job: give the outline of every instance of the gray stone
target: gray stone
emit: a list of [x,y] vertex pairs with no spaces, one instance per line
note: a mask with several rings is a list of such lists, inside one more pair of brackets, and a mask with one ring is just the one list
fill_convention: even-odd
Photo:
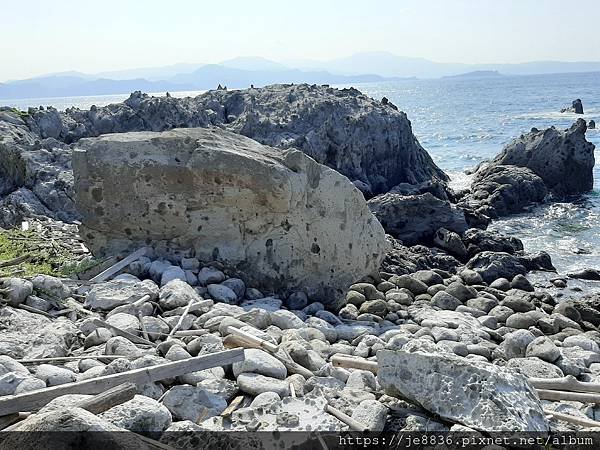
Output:
[[116,327],[122,330],[132,334],[137,334],[141,328],[141,325],[138,318],[133,315],[125,313],[118,313],[108,317],[106,321],[108,324]]
[[564,376],[564,373],[556,366],[540,359],[536,357],[527,357],[525,358],[515,358],[508,361],[506,367],[512,369],[516,369],[529,378],[559,378]]
[[244,349],[245,360],[239,362],[233,363],[233,373],[236,378],[243,373],[256,373],[279,379],[285,379],[287,375],[287,369],[278,359],[262,350],[258,349]]
[[528,344],[526,351],[526,357],[537,357],[547,362],[552,363],[558,359],[561,355],[560,351],[552,341],[548,338],[544,336],[536,337],[532,342]]
[[76,381],[76,374],[72,371],[68,369],[55,366],[48,364],[40,364],[37,368],[35,373],[35,377],[45,382],[47,387],[55,386]]
[[468,287],[459,282],[451,282],[447,287],[445,292],[453,296],[459,300],[463,302],[473,298],[477,297],[477,291],[471,287]]
[[213,394],[202,388],[188,385],[173,386],[173,387],[167,391],[162,403],[171,413],[174,419],[181,420],[190,420],[196,424],[201,417],[208,418],[220,414],[227,406],[226,401],[221,397]]
[[301,328],[305,326],[304,322],[293,313],[289,311],[283,310],[279,310],[271,313],[271,318],[272,324],[282,329],[292,329]]
[[433,305],[445,310],[455,310],[459,306],[463,304],[455,297],[447,292],[443,291],[438,291],[433,297],[431,301]]
[[9,305],[16,306],[24,302],[33,292],[33,285],[30,281],[18,278],[4,278],[0,280],[0,286],[4,292],[3,297],[7,300]]
[[135,395],[133,399],[119,405],[115,406],[100,414],[99,416],[119,427],[127,430],[143,434],[149,434],[153,432],[161,432],[168,428],[171,424],[172,420],[171,412],[166,407],[155,400],[141,395]]
[[527,346],[536,338],[529,330],[520,329],[505,335],[503,341],[498,348],[506,359],[519,358],[524,357],[526,352]]
[[511,288],[516,289],[532,292],[534,291],[534,288],[527,278],[523,275],[516,275],[511,282]]
[[216,301],[222,302],[230,304],[235,304],[238,299],[237,294],[231,289],[225,285],[215,284],[210,284],[206,287],[208,288],[208,292],[212,298]]
[[281,397],[289,396],[289,385],[286,381],[254,373],[241,373],[237,378],[238,385],[241,391],[254,396],[258,395],[265,392],[275,392]]
[[480,431],[548,431],[548,425],[537,394],[522,375],[488,363],[480,362],[475,363],[463,358],[449,354],[432,353],[425,350],[409,352],[401,350],[395,351],[383,350],[378,353],[378,380],[388,395],[401,396],[415,402],[431,412],[452,422],[457,422]]
[[198,274],[198,280],[199,284],[203,286],[207,286],[210,284],[216,284],[220,283],[225,280],[226,276],[223,272],[215,268],[211,267],[203,267]]
[[370,431],[374,432],[383,431],[385,426],[388,408],[377,400],[363,400],[357,407],[352,414],[352,418],[365,426]]
[[158,286],[149,280],[138,282],[123,280],[112,280],[107,282],[93,285],[86,297],[84,304],[86,308],[94,310],[111,310],[119,306],[126,305],[131,303],[146,295],[150,295],[150,300],[155,300],[158,295]]

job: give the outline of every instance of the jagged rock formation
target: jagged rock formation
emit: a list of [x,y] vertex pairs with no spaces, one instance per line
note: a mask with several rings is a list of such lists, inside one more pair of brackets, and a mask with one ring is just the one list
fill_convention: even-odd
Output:
[[239,135],[215,128],[203,129],[175,129],[161,133],[146,132],[114,134],[80,141],[73,157],[77,205],[83,216],[81,234],[95,254],[109,253],[154,242],[165,242],[166,246],[195,249],[197,257],[205,261],[218,260],[239,269],[250,282],[278,291],[302,287],[313,298],[335,308],[335,301],[351,283],[377,270],[388,248],[383,229],[368,209],[363,196],[348,179],[294,149],[280,151]]
[[492,217],[496,217],[520,211],[529,204],[542,201],[547,193],[560,197],[588,192],[593,188],[594,145],[584,138],[587,127],[585,120],[579,118],[570,128],[560,131],[552,127],[542,131],[535,129],[509,143],[498,156],[488,164],[483,165],[477,170],[471,189],[471,193],[462,199],[462,203]]
[[571,107],[561,109],[561,113],[568,112],[570,112],[578,114],[584,114],[584,112],[581,99],[577,99],[572,102],[572,103]]
[[[24,187],[32,191],[56,219],[69,220],[78,218],[72,200],[72,178],[70,163],[71,144],[82,138],[98,136],[102,134],[136,131],[162,131],[177,128],[217,126],[254,139],[264,144],[282,149],[297,148],[317,161],[338,171],[349,178],[368,196],[382,193],[401,183],[415,184],[435,180],[446,181],[447,177],[435,164],[413,135],[410,122],[405,115],[390,104],[382,104],[362,94],[356,89],[336,89],[324,86],[298,85],[274,85],[259,89],[210,91],[193,98],[153,97],[136,92],[122,103],[82,110],[71,108],[62,113],[54,108],[32,108],[26,113],[4,108],[0,112],[0,196]],[[20,211],[3,204],[18,218]]]

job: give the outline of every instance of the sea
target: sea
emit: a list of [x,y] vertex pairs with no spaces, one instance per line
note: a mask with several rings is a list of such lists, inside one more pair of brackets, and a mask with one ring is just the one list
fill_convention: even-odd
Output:
[[[451,178],[452,186],[459,189],[469,186],[470,178],[464,171],[498,154],[509,141],[534,127],[541,129],[554,126],[560,129],[568,128],[577,118],[596,121],[599,129],[587,131],[587,139],[596,145],[595,158],[600,162],[600,72],[594,73],[517,76],[491,76],[475,78],[412,79],[371,83],[359,83],[351,85],[373,98],[380,99],[385,96],[407,114],[416,136],[435,161]],[[551,255],[555,266],[560,274],[588,267],[600,269],[600,164],[594,170],[595,183],[593,192],[561,202],[534,207],[523,213],[493,222],[491,229],[520,238],[528,252],[546,251]],[[51,105],[62,110],[68,107],[88,108],[92,105],[100,106],[123,101],[129,94],[81,97],[0,100],[0,104],[25,109],[30,106]],[[560,109],[569,106],[577,97],[582,100],[585,114],[560,113]],[[187,92],[171,92],[171,96],[180,97],[200,95],[201,91]]]

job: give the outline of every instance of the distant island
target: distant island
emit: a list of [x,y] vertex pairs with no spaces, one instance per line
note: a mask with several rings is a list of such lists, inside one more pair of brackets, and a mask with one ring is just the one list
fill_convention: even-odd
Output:
[[422,58],[411,58],[399,56],[388,52],[362,52],[345,57],[322,61],[310,60],[279,62],[256,56],[239,57],[223,61],[217,64],[183,63],[159,66],[117,70],[89,74],[73,71],[48,74],[28,79],[4,81],[0,82],[0,100],[124,94],[134,91],[159,92],[195,91],[215,89],[219,84],[231,89],[258,87],[280,83],[285,84],[298,83],[342,85],[370,82],[393,81],[420,78],[437,78],[470,79],[520,75],[550,74],[600,71],[600,62],[576,62],[542,61],[524,63],[502,64],[439,63]]
[[485,78],[489,78],[500,77],[504,76],[504,75],[495,70],[478,70],[476,71],[472,71],[460,74],[441,77],[447,79],[466,79]]

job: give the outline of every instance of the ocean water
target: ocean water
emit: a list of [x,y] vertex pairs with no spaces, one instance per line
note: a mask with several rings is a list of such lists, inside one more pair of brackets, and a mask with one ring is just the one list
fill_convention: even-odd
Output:
[[[535,127],[542,129],[551,126],[567,128],[579,117],[589,120],[594,119],[600,128],[600,73],[586,73],[469,79],[407,80],[390,82],[355,84],[353,86],[370,96],[379,99],[385,96],[409,116],[416,136],[438,165],[450,175],[454,187],[466,187],[471,180],[464,171],[497,154],[513,138]],[[600,268],[600,163],[595,168],[595,186],[593,192],[565,203],[556,203],[533,208],[527,212],[494,222],[491,228],[522,239],[527,251],[545,250],[552,256],[554,264],[560,273],[584,267]],[[0,105],[8,105],[24,109],[30,106],[51,105],[61,109],[72,106],[88,108],[93,104],[100,106],[123,101],[129,94],[84,97],[33,99],[0,101]],[[558,112],[577,98],[583,99],[584,116]],[[596,160],[600,162],[600,129],[587,132],[587,139],[596,145]],[[197,95],[201,92],[178,92],[170,95],[181,97]]]

